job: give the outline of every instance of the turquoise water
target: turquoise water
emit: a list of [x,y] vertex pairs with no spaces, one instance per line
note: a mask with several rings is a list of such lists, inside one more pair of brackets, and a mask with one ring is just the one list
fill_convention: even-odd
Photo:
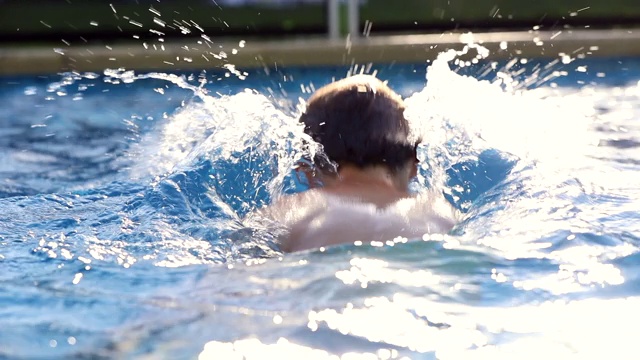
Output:
[[270,232],[243,224],[241,216],[281,194],[304,190],[289,172],[299,156],[300,128],[295,124],[300,102],[314,89],[359,68],[276,69],[243,73],[206,72],[191,74],[136,73],[110,70],[100,74],[66,74],[35,78],[1,78],[0,142],[0,358],[173,358],[248,359],[279,358],[358,359],[563,358],[634,358],[635,333],[630,327],[640,319],[640,214],[640,155],[640,60],[632,58],[559,61],[537,60],[461,65],[453,54],[446,54],[433,64],[398,65],[378,64],[369,67],[407,99],[407,115],[426,141],[419,149],[422,166],[412,190],[440,189],[466,216],[451,234],[362,245],[349,245],[293,254],[281,254]]

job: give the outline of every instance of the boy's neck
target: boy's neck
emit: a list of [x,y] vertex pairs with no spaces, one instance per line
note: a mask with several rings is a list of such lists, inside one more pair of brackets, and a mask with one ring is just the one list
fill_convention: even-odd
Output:
[[400,176],[394,174],[385,166],[373,166],[365,168],[361,168],[351,165],[340,165],[338,174],[335,177],[324,179],[324,188],[330,192],[339,192],[341,193],[351,191],[358,193],[378,192],[396,195],[404,196],[408,195],[408,181],[401,179]]

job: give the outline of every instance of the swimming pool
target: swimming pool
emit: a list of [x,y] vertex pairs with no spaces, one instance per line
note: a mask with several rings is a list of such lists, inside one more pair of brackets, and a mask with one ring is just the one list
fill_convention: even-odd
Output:
[[627,327],[640,319],[640,249],[640,156],[637,149],[640,144],[640,58],[508,61],[461,64],[452,53],[430,64],[403,65],[377,64],[370,68],[407,98],[407,114],[427,141],[419,148],[423,164],[413,190],[439,187],[466,218],[450,235],[341,247],[282,255],[268,232],[242,225],[240,217],[279,193],[302,190],[288,171],[299,154],[300,129],[295,125],[298,104],[310,91],[347,74],[347,67],[183,74],[137,73],[113,70],[100,74],[67,74],[33,78],[3,78],[0,141],[0,358],[130,358],[134,357],[235,359],[246,358],[440,358],[632,358],[636,333]]

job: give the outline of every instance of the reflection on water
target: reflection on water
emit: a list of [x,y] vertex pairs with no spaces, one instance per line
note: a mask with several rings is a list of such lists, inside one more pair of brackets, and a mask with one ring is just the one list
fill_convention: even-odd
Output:
[[637,117],[640,109],[640,62],[625,58],[626,72],[614,71],[618,60],[544,63],[518,60],[500,64],[476,58],[477,64],[454,63],[460,54],[445,53],[425,72],[424,66],[379,66],[379,74],[407,97],[407,116],[426,142],[418,149],[422,165],[413,190],[439,189],[466,216],[451,234],[430,234],[421,238],[349,245],[283,255],[269,231],[242,223],[243,215],[279,195],[303,190],[290,170],[302,153],[302,132],[296,118],[306,93],[346,73],[346,69],[292,70],[286,82],[273,82],[273,77],[247,73],[248,84],[235,78],[219,83],[214,75],[137,74],[121,70],[95,74],[66,74],[53,80],[16,80],[1,89],[7,104],[1,110],[0,207],[0,357],[31,357],[272,358],[364,359],[555,358],[633,358],[633,331],[626,330],[637,318],[640,219],[636,207],[640,194]]

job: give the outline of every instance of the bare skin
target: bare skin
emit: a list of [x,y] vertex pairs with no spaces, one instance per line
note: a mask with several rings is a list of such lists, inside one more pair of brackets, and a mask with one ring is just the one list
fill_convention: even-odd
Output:
[[[378,166],[362,169],[348,165],[341,165],[338,176],[320,178],[323,186],[298,194],[281,198],[272,205],[259,211],[259,215],[284,226],[286,230],[281,238],[280,246],[283,251],[290,252],[359,241],[365,242],[390,240],[398,236],[411,237],[419,237],[428,232],[448,232],[455,224],[455,215],[452,209],[441,201],[436,206],[433,195],[413,197],[408,190],[409,180],[415,176],[416,170],[415,165],[407,166],[405,170],[392,173],[384,166]],[[310,179],[308,173],[304,173],[312,184],[319,179]]]
[[325,193],[341,197],[349,197],[356,198],[363,202],[375,204],[378,208],[383,208],[395,202],[400,199],[410,197],[410,195],[407,189],[409,180],[403,181],[401,177],[392,175],[388,170],[381,166],[364,169],[359,169],[356,167],[347,165],[342,166],[338,176],[334,178],[327,177],[323,180],[324,186],[321,190]]

